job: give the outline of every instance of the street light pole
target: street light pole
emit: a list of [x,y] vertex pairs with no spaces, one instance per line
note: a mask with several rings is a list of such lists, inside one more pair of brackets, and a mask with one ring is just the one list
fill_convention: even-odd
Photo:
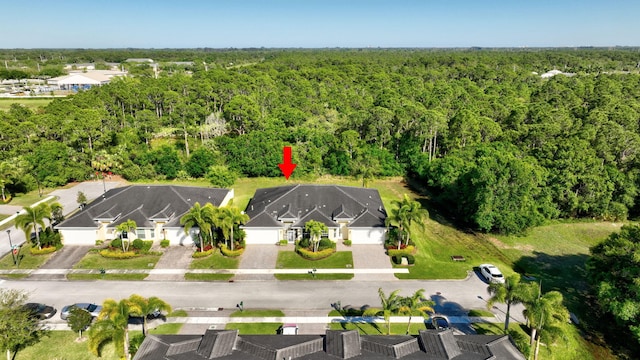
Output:
[[14,252],[14,249],[12,243],[10,234],[11,230],[10,229],[6,230],[6,231],[8,235],[10,246],[10,250],[11,252],[14,265],[16,265],[17,264],[16,259]]

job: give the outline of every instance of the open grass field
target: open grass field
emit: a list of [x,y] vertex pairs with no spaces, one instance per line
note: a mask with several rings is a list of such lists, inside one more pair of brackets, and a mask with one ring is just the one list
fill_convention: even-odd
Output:
[[15,360],[32,360],[36,359],[49,360],[57,359],[72,360],[119,360],[112,343],[107,343],[102,349],[101,357],[97,357],[90,353],[88,349],[87,341],[77,342],[77,333],[70,331],[51,331],[48,336],[43,339],[38,343],[27,348],[17,353]]
[[0,101],[0,110],[4,111],[8,111],[12,104],[18,104],[23,105],[31,110],[35,110],[41,107],[47,106],[53,99],[51,98],[2,98]]

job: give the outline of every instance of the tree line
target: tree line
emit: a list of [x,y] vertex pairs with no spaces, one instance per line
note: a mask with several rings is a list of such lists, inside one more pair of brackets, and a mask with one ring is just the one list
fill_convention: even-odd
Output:
[[[230,186],[237,176],[281,176],[277,167],[284,144],[293,147],[293,161],[298,164],[294,177],[313,177],[327,174],[368,178],[390,176],[410,176],[430,190],[432,199],[461,223],[477,230],[517,234],[548,219],[584,217],[620,220],[637,214],[640,83],[637,48],[602,49],[441,51],[409,49],[257,50],[170,52],[169,60],[187,54],[196,60],[191,68],[162,72],[158,79],[143,73],[51,102],[47,107],[35,110],[16,105],[0,115],[0,187],[15,192],[116,173],[130,180],[149,179],[208,178],[214,186]],[[160,57],[166,54],[137,51],[126,57]],[[555,68],[568,74],[541,79],[540,74]]]

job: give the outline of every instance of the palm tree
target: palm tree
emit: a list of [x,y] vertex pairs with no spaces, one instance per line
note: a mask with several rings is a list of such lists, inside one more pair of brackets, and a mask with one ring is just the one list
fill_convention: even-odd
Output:
[[505,335],[508,331],[510,316],[510,311],[511,305],[515,305],[527,301],[534,300],[530,298],[529,284],[521,283],[521,277],[519,273],[515,273],[506,277],[504,283],[492,282],[487,289],[488,292],[491,296],[487,303],[487,308],[491,308],[496,303],[503,303],[507,305],[506,316],[504,326]]
[[118,302],[112,299],[107,299],[103,304],[103,308],[96,321],[89,331],[89,349],[98,357],[101,344],[109,340],[113,341],[120,356],[130,360],[129,347],[129,337],[128,328],[129,318],[131,314],[139,314],[143,311],[137,304],[132,302],[127,299],[123,299]]
[[400,217],[399,221],[403,223],[404,227],[406,230],[406,245],[408,245],[410,240],[411,232],[411,226],[414,221],[422,229],[424,229],[424,224],[423,220],[429,216],[428,211],[422,207],[422,206],[418,201],[412,200],[405,194],[402,201],[392,201],[399,208],[403,210],[399,212]]
[[199,245],[201,252],[204,251],[204,238],[207,234],[211,236],[212,226],[215,220],[216,207],[215,207],[210,203],[205,204],[205,206],[201,206],[197,201],[189,211],[189,212],[182,216],[179,223],[184,226],[185,234],[189,235],[189,231],[196,226],[199,230],[197,234]]
[[249,220],[249,216],[235,207],[229,206],[220,209],[219,215],[217,218],[219,222],[218,227],[222,228],[223,232],[225,236],[229,235],[230,246],[228,247],[232,250],[234,250],[234,229],[236,225],[244,224]]
[[404,229],[405,223],[404,219],[407,217],[403,214],[407,209],[403,207],[399,207],[395,208],[392,208],[387,216],[385,220],[385,226],[389,229],[392,224],[397,224],[398,230],[398,234],[397,245],[399,250],[403,240],[403,238],[405,231]]
[[434,312],[433,306],[436,304],[433,301],[424,299],[424,289],[419,289],[414,292],[411,296],[405,297],[400,298],[400,307],[397,311],[402,314],[409,315],[409,320],[407,324],[407,328],[406,333],[408,336],[410,329],[410,325],[412,316],[417,313],[424,317],[428,315],[428,312]]
[[390,293],[388,298],[382,289],[383,288],[379,288],[378,292],[381,303],[381,309],[367,309],[363,315],[365,316],[378,315],[382,314],[384,318],[385,322],[387,326],[387,335],[391,335],[391,326],[390,319],[391,315],[397,312],[401,305],[401,298],[398,294],[399,290],[396,290]]
[[164,301],[157,297],[145,298],[137,294],[133,294],[128,299],[131,303],[136,304],[139,309],[141,313],[135,314],[141,316],[143,320],[142,332],[143,330],[143,336],[146,336],[147,316],[159,311],[161,312],[164,311],[168,313],[172,311],[172,309],[170,305]]
[[313,220],[309,220],[305,225],[305,231],[309,232],[312,244],[313,244],[313,250],[315,253],[318,249],[318,247],[322,233],[328,231],[327,225],[321,222]]
[[[137,227],[137,225],[135,221],[131,219],[128,219],[128,220],[120,224],[116,227],[116,230],[119,234],[121,239],[123,252],[124,252],[128,251],[129,247],[129,234],[136,231]],[[124,241],[124,239],[122,239],[122,236],[125,232],[127,235],[127,241]],[[126,247],[125,245],[126,242]]]
[[30,239],[31,232],[35,232],[36,238],[36,244],[40,250],[41,249],[40,236],[39,237],[38,225],[41,229],[45,227],[44,219],[50,219],[51,215],[50,207],[45,202],[34,207],[24,207],[23,209],[24,213],[16,216],[15,221],[16,226],[24,231],[27,239]]
[[543,331],[548,339],[554,339],[563,333],[561,325],[569,320],[569,312],[563,304],[563,297],[561,293],[557,291],[551,291],[541,295],[541,290],[536,286],[532,287],[538,289],[537,294],[531,301],[525,302],[525,309],[523,313],[528,320],[531,331],[531,346],[535,345],[534,359],[538,358],[540,339]]

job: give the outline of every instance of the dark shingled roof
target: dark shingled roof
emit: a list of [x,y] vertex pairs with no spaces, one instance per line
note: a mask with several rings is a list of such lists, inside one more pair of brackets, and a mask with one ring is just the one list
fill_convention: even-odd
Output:
[[525,360],[524,356],[513,345],[508,336],[486,335],[454,335],[451,330],[443,331],[429,330],[423,331],[417,336],[401,336],[368,335],[360,336],[355,330],[347,331],[327,331],[326,335],[237,335],[237,331],[227,331],[207,330],[205,335],[150,335],[146,337],[133,360],[195,360],[210,359],[233,360],[272,360],[289,359],[312,360],[347,359],[356,360],[388,360],[392,359],[415,360],[488,360],[492,359],[509,360]]
[[141,228],[149,228],[154,226],[152,219],[168,219],[167,227],[180,227],[179,218],[188,211],[197,202],[203,205],[209,202],[219,207],[230,190],[224,189],[167,185],[133,185],[109,190],[102,196],[92,202],[80,211],[56,226],[58,228],[97,228],[96,218],[115,221],[108,226],[114,227],[128,219],[136,221],[137,226]]
[[286,226],[278,219],[294,219],[293,227],[303,228],[305,222],[314,219],[334,228],[339,226],[335,220],[342,219],[358,222],[356,227],[384,227],[386,212],[378,191],[374,189],[332,185],[290,185],[278,187],[258,189],[248,205],[246,211],[251,220],[243,227],[273,227],[282,228]]

